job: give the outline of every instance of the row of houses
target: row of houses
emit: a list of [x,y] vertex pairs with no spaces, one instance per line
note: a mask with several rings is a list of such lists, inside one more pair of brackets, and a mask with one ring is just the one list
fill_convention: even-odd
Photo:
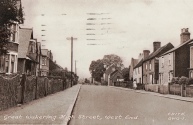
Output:
[[193,39],[190,39],[190,33],[186,27],[181,30],[180,39],[181,37],[180,42],[178,46],[174,47],[171,43],[167,43],[166,45],[161,46],[161,42],[157,41],[153,42],[153,51],[151,54],[149,50],[143,50],[143,52],[139,54],[139,56],[137,59],[133,58],[131,59],[130,70],[130,74],[129,78],[133,81],[136,81],[136,83],[147,84],[166,84],[170,83],[173,77],[179,77],[184,76],[189,78],[193,77]]
[[4,60],[4,65],[2,65],[1,70],[2,73],[10,74],[15,73],[23,74],[23,73],[31,75],[42,76],[48,76],[50,71],[55,69],[59,69],[63,68],[61,67],[54,61],[53,60],[53,55],[51,51],[52,50],[44,49],[41,47],[41,43],[33,36],[33,29],[31,28],[21,28],[17,22],[16,22],[12,24],[11,28],[15,33],[11,36],[9,41],[6,45],[7,49],[7,54],[3,56]]
[[[4,45],[3,49],[6,50],[6,53],[1,53],[1,58],[0,56],[1,61],[0,66],[0,73],[13,74],[13,73],[26,74],[38,76],[48,76],[50,71],[57,69],[63,69],[62,67],[58,65],[54,60],[53,62],[53,55],[51,51],[52,50],[44,49],[42,47],[41,42],[37,42],[39,41],[34,37],[32,28],[21,28],[20,26],[20,22],[12,21],[9,27],[12,33],[9,38],[8,42]],[[21,6],[21,0],[18,0],[17,3],[18,11]]]

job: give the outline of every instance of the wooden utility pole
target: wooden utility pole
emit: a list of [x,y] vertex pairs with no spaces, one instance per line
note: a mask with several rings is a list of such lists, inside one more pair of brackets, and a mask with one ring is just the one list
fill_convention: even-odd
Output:
[[77,72],[76,63],[77,61],[75,59],[75,73],[77,76]]
[[77,40],[77,38],[70,37],[70,39],[68,36],[67,40],[71,40],[71,87],[73,83],[72,84],[72,79],[73,65],[73,40]]

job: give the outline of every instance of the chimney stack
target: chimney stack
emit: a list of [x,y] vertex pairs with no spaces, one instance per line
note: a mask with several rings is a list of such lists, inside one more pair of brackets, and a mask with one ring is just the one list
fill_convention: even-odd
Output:
[[143,50],[143,57],[144,59],[148,57],[150,52],[149,50]]
[[181,35],[180,33],[181,40],[181,44],[189,40],[190,38],[190,34],[188,30],[190,30],[188,28],[185,28],[181,29]]
[[156,41],[154,42],[153,43],[153,52],[154,52],[161,47],[161,42],[157,41]]

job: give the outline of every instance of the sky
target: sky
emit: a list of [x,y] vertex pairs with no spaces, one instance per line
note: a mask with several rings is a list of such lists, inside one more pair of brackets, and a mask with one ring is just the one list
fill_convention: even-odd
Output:
[[[71,37],[77,38],[74,42],[74,61],[77,60],[76,67],[77,65],[77,74],[82,78],[86,78],[90,77],[89,68],[91,61],[103,58],[104,55],[115,54],[121,57],[125,67],[129,67],[131,58],[138,58],[139,53],[142,53],[143,50],[150,50],[152,53],[153,47],[153,41],[160,41],[162,46],[170,42],[175,46],[180,45],[180,34],[182,28],[189,28],[189,32],[193,34],[193,1],[191,0],[166,0],[93,0],[22,0],[22,4],[24,8],[25,23],[21,27],[33,28],[34,37],[38,39],[38,41],[42,43],[42,48],[46,48],[52,51],[54,59],[57,63],[63,67],[67,67],[70,71],[71,61],[71,42],[66,38]],[[89,29],[95,29],[93,30],[87,30]]]

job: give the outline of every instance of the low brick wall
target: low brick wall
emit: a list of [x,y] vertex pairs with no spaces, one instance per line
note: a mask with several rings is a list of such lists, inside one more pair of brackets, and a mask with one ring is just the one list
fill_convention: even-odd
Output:
[[146,83],[145,88],[146,91],[157,92],[158,94],[159,90],[159,85],[155,84],[147,84]]
[[159,93],[162,94],[169,94],[169,88],[168,87],[170,86],[166,85],[159,85]]

